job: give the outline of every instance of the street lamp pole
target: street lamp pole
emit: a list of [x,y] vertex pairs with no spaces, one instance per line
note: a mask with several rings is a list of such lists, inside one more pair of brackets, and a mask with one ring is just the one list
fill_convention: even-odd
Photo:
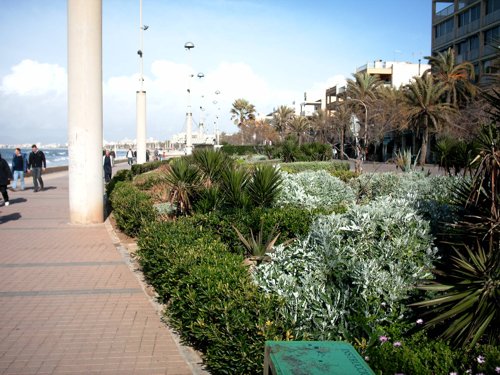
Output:
[[[199,128],[199,132],[200,140],[204,132],[204,117],[203,110],[204,112],[203,103],[204,96],[202,92],[200,103],[200,113]],[[197,74],[197,76],[200,80],[200,82],[203,77],[204,79],[204,74],[201,72]],[[204,90],[199,90],[202,91]]]
[[[190,155],[192,152],[192,120],[191,97],[191,93],[190,84],[193,74],[190,72],[188,78],[188,86],[187,90],[188,94],[188,100],[186,118],[186,144],[185,151],[186,155]],[[186,42],[184,46],[189,56],[189,51],[194,48],[194,44],[191,42]],[[189,69],[191,70],[190,62],[188,57],[188,61]]]
[[[215,136],[216,146],[219,146],[219,135],[218,124],[220,112],[220,103],[217,110],[217,113],[215,125]],[[218,96],[220,93],[219,89],[215,91],[216,96]],[[216,103],[218,102],[216,101],[215,101]]]
[[140,66],[140,87],[136,94],[136,128],[137,134],[136,138],[137,142],[137,163],[141,164],[146,162],[146,92],[144,89],[143,58],[144,51],[143,42],[143,32],[148,29],[149,26],[143,25],[142,14],[142,0],[140,0],[140,48],[138,51]]
[[349,98],[349,100],[356,101],[362,104],[364,108],[365,112],[365,116],[364,133],[363,141],[364,143],[363,147],[367,148],[367,144],[368,128],[368,112],[366,104],[362,100],[353,98]]

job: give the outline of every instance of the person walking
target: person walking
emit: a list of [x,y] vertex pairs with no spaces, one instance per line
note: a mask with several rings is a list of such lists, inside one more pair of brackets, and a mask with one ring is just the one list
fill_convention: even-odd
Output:
[[41,150],[40,151],[34,143],[32,146],[32,151],[29,156],[28,163],[28,170],[31,169],[32,173],[34,188],[34,193],[44,189],[44,185],[42,177],[42,173],[46,168],[46,159],[44,154]]
[[11,185],[12,189],[15,190],[17,189],[17,182],[20,178],[21,186],[21,190],[25,191],[25,186],[24,175],[27,170],[27,162],[25,154],[23,155],[20,148],[16,148],[15,153],[12,160],[12,169],[13,179]]
[[130,147],[127,153],[128,164],[131,166],[133,163],[133,152],[131,148]]
[[2,195],[4,201],[5,206],[9,206],[10,203],[8,194],[7,190],[7,186],[10,184],[10,180],[12,176],[11,170],[6,160],[2,158],[0,153],[0,191]]
[[111,180],[112,174],[112,168],[114,165],[114,159],[109,150],[106,150],[105,154],[103,157],[103,163],[105,182],[107,183]]

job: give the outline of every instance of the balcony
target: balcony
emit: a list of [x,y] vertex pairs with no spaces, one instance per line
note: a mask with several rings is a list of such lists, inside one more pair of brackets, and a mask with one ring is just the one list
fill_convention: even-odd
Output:
[[454,4],[452,4],[438,12],[435,13],[432,18],[433,24],[439,23],[440,22],[446,18],[454,14]]
[[473,32],[477,32],[480,26],[480,20],[475,20],[468,24],[458,28],[457,31],[457,37],[460,37],[468,34]]
[[486,15],[485,14],[483,25],[481,26],[486,26],[497,22],[500,18],[500,10],[497,10],[493,12]]
[[454,32],[450,32],[448,33],[443,35],[439,37],[433,39],[432,47],[433,49],[437,49],[443,45],[449,43],[455,39],[454,36]]

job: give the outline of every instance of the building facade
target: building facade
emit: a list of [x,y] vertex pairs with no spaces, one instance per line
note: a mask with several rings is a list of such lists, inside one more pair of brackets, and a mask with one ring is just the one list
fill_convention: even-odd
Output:
[[450,48],[454,48],[457,64],[466,61],[473,63],[477,78],[484,73],[491,73],[493,68],[493,61],[497,56],[497,48],[500,44],[500,0],[432,0],[432,55],[443,52]]

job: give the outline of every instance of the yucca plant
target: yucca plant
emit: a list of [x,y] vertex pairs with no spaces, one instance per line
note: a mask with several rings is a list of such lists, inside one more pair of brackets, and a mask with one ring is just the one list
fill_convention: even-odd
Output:
[[210,149],[201,149],[193,151],[193,160],[203,174],[205,186],[210,186],[218,182],[221,178],[223,170],[231,163],[231,159],[223,152]]
[[486,340],[492,344],[497,344],[500,336],[500,316],[498,308],[500,304],[500,269],[496,254],[484,249],[478,244],[475,249],[465,246],[465,254],[457,250],[455,256],[451,258],[453,268],[448,272],[438,272],[436,280],[426,282],[418,287],[420,289],[433,292],[439,292],[437,296],[429,300],[416,303],[411,306],[420,307],[430,307],[431,309],[426,315],[432,317],[424,323],[426,328],[437,328],[444,339],[451,339],[455,345],[471,347],[481,340]]
[[396,154],[396,166],[400,168],[403,172],[410,172],[416,170],[416,162],[418,158],[418,153],[413,164],[412,163],[412,154],[410,149],[406,149],[403,151],[398,151]]
[[252,202],[255,207],[270,207],[278,197],[281,191],[282,176],[279,170],[273,166],[267,165],[260,166],[257,166],[253,172],[252,177],[247,185],[247,189],[250,201]]
[[192,200],[196,195],[200,186],[200,173],[197,167],[191,164],[184,158],[180,158],[173,161],[170,165],[166,173],[165,179],[169,187],[168,198],[171,203],[176,205],[178,214],[185,214],[189,213],[192,207]]
[[249,174],[245,169],[232,166],[225,169],[222,174],[221,185],[221,190],[224,197],[225,205],[232,209],[239,208],[247,208],[249,205],[249,197],[246,188],[249,181]]

